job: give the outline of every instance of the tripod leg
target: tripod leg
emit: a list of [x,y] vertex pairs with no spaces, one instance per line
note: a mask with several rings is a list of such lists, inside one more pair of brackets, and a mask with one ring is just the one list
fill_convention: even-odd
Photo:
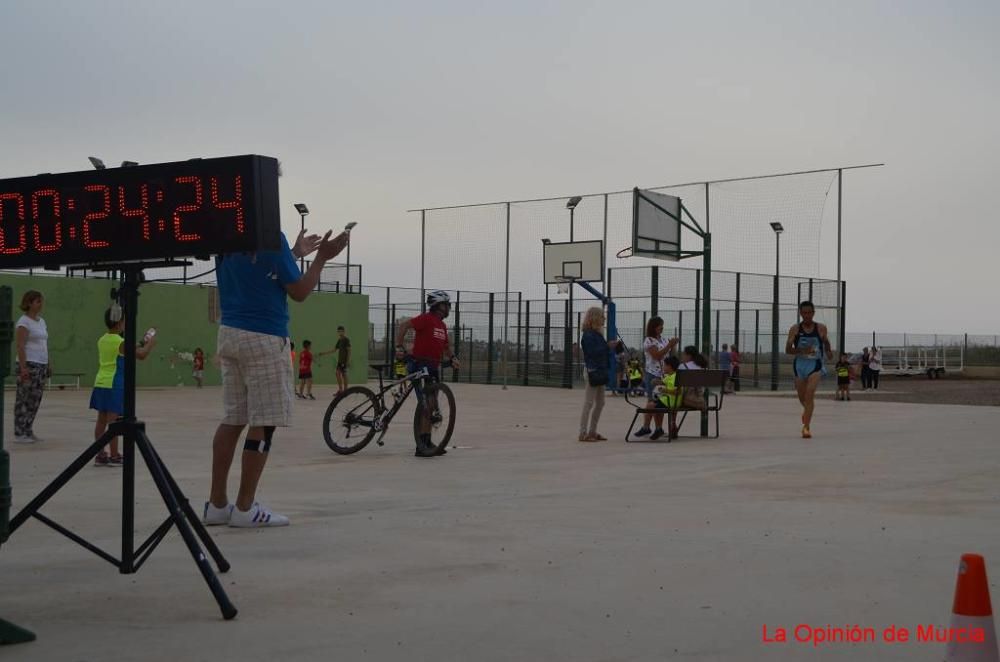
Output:
[[35,634],[14,624],[0,618],[0,645],[24,643],[36,640]]
[[159,463],[169,486],[177,497],[183,511],[195,532],[215,562],[220,572],[226,573],[231,567],[206,529],[204,525],[176,482],[169,470],[162,461],[154,446],[150,445],[149,447]]
[[175,524],[217,602],[225,619],[229,620],[237,616],[237,609],[230,601],[217,577],[199,545],[180,504],[180,498],[175,493],[165,475],[164,469],[150,441],[143,431],[137,431],[135,438],[135,445],[142,455]]
[[12,533],[23,524],[26,520],[32,516],[85,466],[95,457],[102,448],[110,442],[114,435],[107,432],[96,440],[16,515],[9,523],[9,532]]

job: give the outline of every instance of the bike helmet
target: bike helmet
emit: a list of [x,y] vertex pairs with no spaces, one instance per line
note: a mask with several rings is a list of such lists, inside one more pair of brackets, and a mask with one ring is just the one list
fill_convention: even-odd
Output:
[[428,307],[432,308],[436,305],[442,303],[450,303],[450,297],[447,292],[440,290],[434,290],[436,291],[429,292],[427,296],[427,303]]

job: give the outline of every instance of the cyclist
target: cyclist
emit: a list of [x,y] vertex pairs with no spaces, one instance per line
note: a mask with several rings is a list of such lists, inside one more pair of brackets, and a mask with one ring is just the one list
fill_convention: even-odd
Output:
[[[413,328],[415,335],[407,366],[410,373],[426,368],[428,372],[428,381],[432,383],[440,381],[439,371],[442,356],[448,356],[448,361],[454,369],[459,367],[458,361],[451,351],[446,325],[443,320],[448,317],[451,307],[450,296],[444,291],[436,290],[429,293],[426,298],[427,312],[413,318],[401,320],[396,333],[397,356],[405,353],[403,342],[407,332]],[[421,389],[417,389],[417,396],[424,413],[417,442],[415,456],[420,457],[432,457],[446,452],[443,446],[436,450],[430,440],[433,413],[437,412],[436,397],[427,398],[427,403]]]

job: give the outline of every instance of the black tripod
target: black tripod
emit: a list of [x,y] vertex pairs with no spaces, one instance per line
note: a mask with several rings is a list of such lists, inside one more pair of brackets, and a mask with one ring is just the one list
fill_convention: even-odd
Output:
[[[238,611],[230,601],[198,542],[200,540],[222,573],[231,567],[209,535],[147,436],[144,423],[136,419],[136,342],[138,299],[143,267],[176,266],[174,262],[107,266],[106,269],[120,269],[123,274],[123,283],[119,290],[125,314],[125,374],[124,415],[116,422],[111,424],[105,434],[91,445],[11,520],[9,529],[12,534],[30,517],[35,518],[117,567],[122,575],[137,572],[172,527],[176,526],[217,602],[225,619],[233,619]],[[122,538],[121,559],[117,558],[37,511],[84,467],[91,463],[97,454],[118,434],[123,440]],[[135,452],[137,448],[142,456],[168,510],[167,519],[136,549],[134,537]]]

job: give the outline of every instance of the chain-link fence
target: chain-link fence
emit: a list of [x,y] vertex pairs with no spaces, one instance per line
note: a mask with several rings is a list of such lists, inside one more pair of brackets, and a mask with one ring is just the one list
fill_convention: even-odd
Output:
[[[827,279],[767,275],[713,270],[711,280],[711,356],[705,357],[715,365],[715,354],[724,345],[736,347],[741,356],[741,385],[769,388],[773,385],[786,386],[792,382],[791,358],[783,353],[789,328],[799,321],[798,303],[811,300],[816,308],[816,320],[827,326],[832,347],[838,348],[843,318],[838,303],[846,300],[846,284]],[[630,348],[640,348],[647,320],[656,315],[664,319],[664,334],[679,338],[681,345],[702,346],[702,270],[662,266],[648,266],[610,269],[608,277],[608,291],[616,304],[618,333]]]

